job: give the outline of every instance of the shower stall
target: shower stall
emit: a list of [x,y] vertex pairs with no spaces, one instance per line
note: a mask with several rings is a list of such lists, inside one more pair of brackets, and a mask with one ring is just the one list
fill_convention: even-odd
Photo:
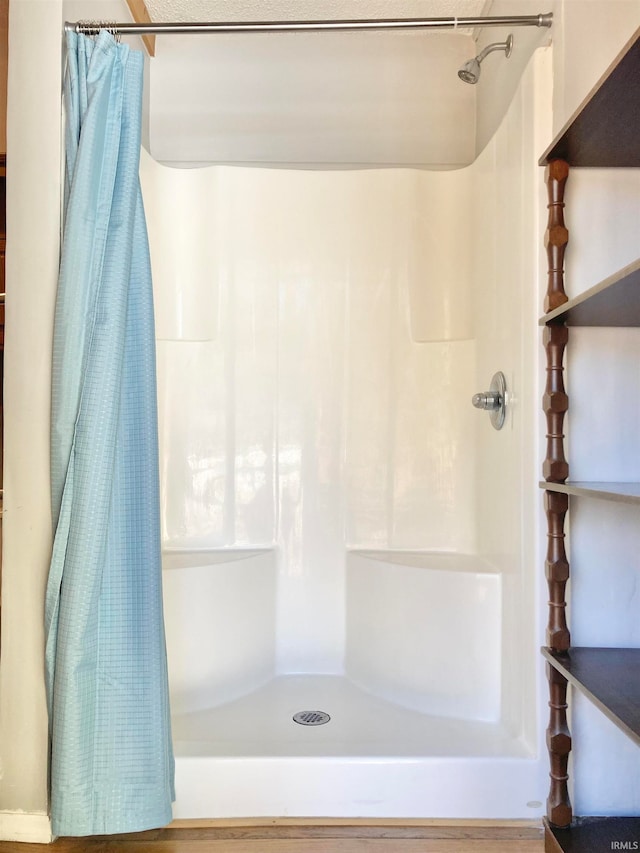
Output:
[[[539,52],[527,67],[500,127],[478,158],[466,168],[447,170],[397,168],[310,169],[193,163],[163,164],[143,151],[141,177],[150,238],[156,308],[165,611],[177,770],[176,817],[309,816],[487,818],[539,817],[546,776],[537,743],[534,498],[534,388],[537,196],[536,139],[545,130],[549,59]],[[508,382],[507,420],[500,433],[470,403],[500,369]]]

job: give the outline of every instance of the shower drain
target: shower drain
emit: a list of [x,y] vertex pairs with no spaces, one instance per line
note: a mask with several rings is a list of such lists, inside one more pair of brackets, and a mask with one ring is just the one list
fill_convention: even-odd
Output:
[[313,711],[300,711],[293,715],[293,721],[299,724],[307,726],[312,726],[323,725],[330,721],[330,715],[325,712],[315,710]]

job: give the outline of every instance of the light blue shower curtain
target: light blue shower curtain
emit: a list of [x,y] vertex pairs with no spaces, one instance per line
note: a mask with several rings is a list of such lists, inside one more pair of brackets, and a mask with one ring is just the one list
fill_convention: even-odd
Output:
[[165,642],[162,610],[154,326],[149,253],[138,173],[139,164],[143,56],[102,31],[96,39],[68,32],[65,89],[66,133],[65,223],[54,332],[52,404],[52,507],[55,536],[46,597],[46,660],[51,739],[51,806],[53,830],[56,835],[112,834],[162,826],[171,820],[174,766],[171,742]]

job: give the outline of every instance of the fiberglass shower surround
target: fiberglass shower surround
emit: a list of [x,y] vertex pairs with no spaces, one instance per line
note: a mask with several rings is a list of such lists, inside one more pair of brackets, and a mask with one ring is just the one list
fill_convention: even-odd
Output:
[[[454,194],[449,225],[468,200],[468,173],[311,172],[213,167],[197,170],[167,169],[144,156],[142,172],[156,290],[158,333],[158,357],[165,602],[178,787],[177,815],[334,814],[380,813],[374,803],[384,790],[382,814],[418,813],[420,796],[408,783],[412,760],[437,764],[451,779],[444,812],[451,810],[456,771],[451,759],[489,761],[489,756],[524,758],[523,746],[510,735],[504,717],[515,717],[514,698],[503,699],[503,574],[477,552],[474,459],[477,414],[469,402],[475,381],[476,359],[470,317],[458,340],[417,343],[410,325],[422,340],[433,327],[429,311],[411,292],[424,277],[431,259],[411,221],[433,221],[438,202]],[[209,239],[200,243],[165,240],[167,220],[208,223]],[[331,721],[310,731],[291,719],[299,711],[326,711]],[[328,780],[339,768],[352,780],[344,789]],[[180,314],[195,322],[170,329],[167,319]],[[445,660],[438,650],[452,633]],[[449,272],[467,274],[466,261]],[[188,305],[196,294],[199,315]],[[240,782],[250,768],[251,785]]]
[[[402,170],[314,171],[228,167],[177,169],[160,165],[143,151],[141,175],[150,236],[157,320],[164,585],[177,777],[176,817],[272,815],[326,816],[527,817],[539,807],[546,769],[533,757],[534,705],[522,706],[533,687],[521,662],[531,633],[519,475],[522,420],[512,413],[500,434],[470,404],[472,393],[487,382],[498,357],[515,389],[522,371],[522,292],[532,259],[520,250],[526,221],[522,197],[535,198],[534,177],[518,160],[529,142],[533,88],[540,83],[532,67],[500,132],[477,163],[469,169],[445,172]],[[489,209],[503,205],[508,261],[499,268]],[[292,720],[301,711],[326,712],[331,721],[312,728]],[[509,183],[493,173],[498,152],[509,168]]]

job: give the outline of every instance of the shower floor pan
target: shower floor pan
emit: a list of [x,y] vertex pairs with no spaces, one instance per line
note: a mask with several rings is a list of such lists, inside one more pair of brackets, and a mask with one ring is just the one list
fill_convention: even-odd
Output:
[[[330,676],[285,676],[276,678],[250,694],[228,704],[174,717],[173,729],[176,758],[177,800],[174,809],[175,818],[204,818],[272,816],[487,818],[536,818],[543,812],[539,803],[544,775],[523,742],[509,735],[500,724],[433,717],[392,704],[365,691],[346,678]],[[325,725],[305,726],[295,723],[292,716],[301,711],[324,711],[331,717]]]

